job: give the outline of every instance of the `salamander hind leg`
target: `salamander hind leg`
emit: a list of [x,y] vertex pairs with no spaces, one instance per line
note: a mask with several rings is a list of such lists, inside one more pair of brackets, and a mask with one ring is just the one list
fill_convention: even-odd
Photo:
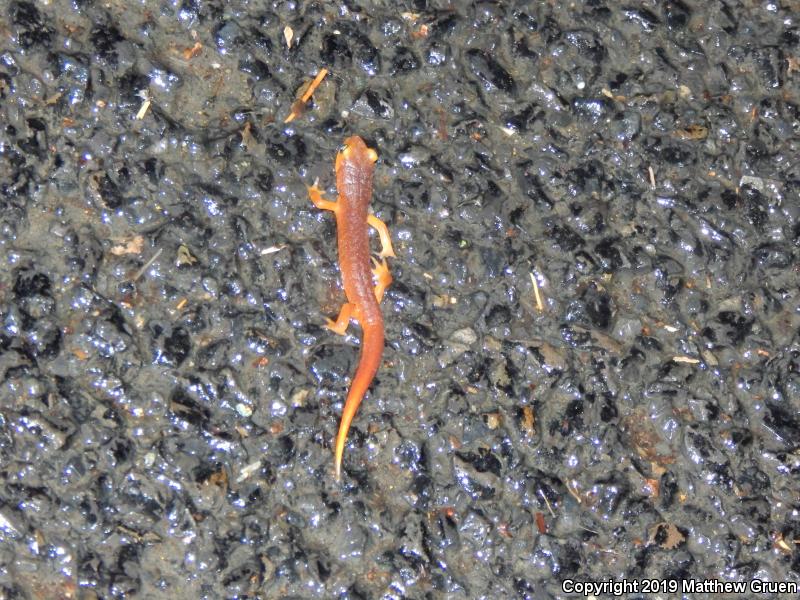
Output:
[[392,244],[388,229],[385,223],[372,214],[369,214],[367,220],[368,224],[378,232],[382,247],[381,251],[378,255],[382,258],[387,257],[396,257]]
[[344,335],[354,311],[355,307],[353,303],[344,303],[336,320],[326,319],[326,327],[332,331],[340,335]]
[[336,202],[325,199],[322,192],[318,186],[318,180],[315,180],[313,186],[307,187],[309,196],[313,204],[318,208],[324,210],[329,210],[336,212],[338,208],[338,203]]
[[374,269],[372,271],[374,277],[376,281],[375,292],[376,299],[380,303],[384,295],[386,290],[393,280],[389,270],[388,265],[385,259],[378,261],[375,257],[371,257],[373,262]]

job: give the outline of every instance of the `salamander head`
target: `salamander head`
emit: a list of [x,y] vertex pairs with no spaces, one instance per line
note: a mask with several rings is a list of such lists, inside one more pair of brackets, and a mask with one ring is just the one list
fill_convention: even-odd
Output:
[[357,136],[351,136],[346,139],[343,146],[337,154],[335,167],[337,172],[344,161],[357,163],[360,166],[368,166],[377,161],[378,156],[375,150],[367,146],[361,137]]

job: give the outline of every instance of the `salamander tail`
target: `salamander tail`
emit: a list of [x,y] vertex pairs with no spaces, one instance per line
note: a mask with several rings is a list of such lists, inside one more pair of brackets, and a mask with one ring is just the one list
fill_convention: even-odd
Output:
[[356,372],[345,403],[334,448],[335,458],[335,474],[337,481],[340,479],[342,458],[349,428],[358,408],[372,381],[380,365],[384,344],[383,324],[362,324],[364,334],[359,362]]

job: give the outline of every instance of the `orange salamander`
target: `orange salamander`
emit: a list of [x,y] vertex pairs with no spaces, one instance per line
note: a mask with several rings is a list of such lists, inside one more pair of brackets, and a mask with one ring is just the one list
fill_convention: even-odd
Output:
[[[338,193],[337,201],[325,200],[316,183],[308,189],[310,199],[317,208],[332,211],[336,218],[339,261],[347,302],[343,305],[336,321],[327,318],[327,327],[338,334],[344,335],[351,319],[355,320],[361,325],[363,336],[358,366],[345,402],[334,449],[336,480],[340,479],[342,458],[348,431],[354,416],[379,367],[384,347],[384,325],[379,303],[392,279],[385,258],[395,256],[386,224],[367,211],[372,196],[373,174],[378,154],[357,135],[346,139],[335,160],[336,185]],[[378,232],[381,243],[380,261],[371,256],[368,231],[369,225]]]

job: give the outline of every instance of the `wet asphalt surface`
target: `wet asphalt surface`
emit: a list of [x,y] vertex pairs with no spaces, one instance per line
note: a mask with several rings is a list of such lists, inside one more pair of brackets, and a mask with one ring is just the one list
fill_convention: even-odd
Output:
[[[680,587],[685,582],[800,582],[800,271],[800,5],[796,2],[405,2],[403,3],[3,1],[0,15],[0,598],[369,598],[567,598],[561,582],[626,580],[641,586],[629,598],[791,597],[795,594],[709,594]],[[317,178],[333,197],[333,158],[345,136],[357,134],[379,151],[372,208],[389,225],[398,258],[389,260],[395,281],[383,302],[387,344],[383,365],[350,430],[341,484],[334,481],[331,443],[358,354],[359,328],[340,338],[322,326],[342,303],[333,218],[310,205],[305,188]],[[283,124],[299,91],[323,66],[330,71],[301,116]]]

